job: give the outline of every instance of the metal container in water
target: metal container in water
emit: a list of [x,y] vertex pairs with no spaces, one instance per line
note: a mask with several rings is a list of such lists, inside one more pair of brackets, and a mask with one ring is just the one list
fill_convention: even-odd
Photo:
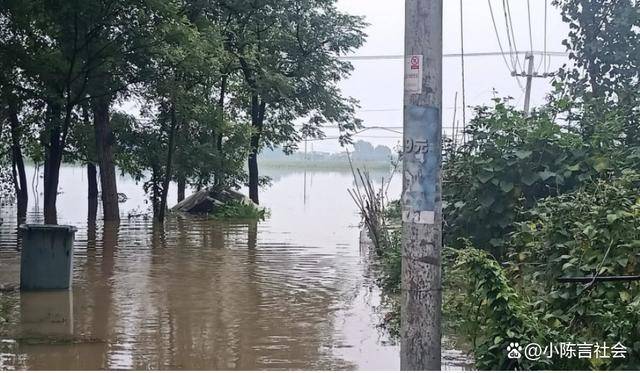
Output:
[[73,244],[76,230],[74,226],[37,224],[24,224],[19,227],[22,232],[22,241],[20,286],[21,290],[39,290],[70,289],[72,282],[73,258]]

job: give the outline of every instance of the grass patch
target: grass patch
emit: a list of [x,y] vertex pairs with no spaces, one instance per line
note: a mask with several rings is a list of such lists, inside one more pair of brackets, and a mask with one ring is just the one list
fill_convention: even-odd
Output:
[[258,220],[265,220],[269,214],[268,210],[264,208],[237,200],[231,200],[218,207],[216,212],[212,214],[213,217],[219,219],[235,219]]

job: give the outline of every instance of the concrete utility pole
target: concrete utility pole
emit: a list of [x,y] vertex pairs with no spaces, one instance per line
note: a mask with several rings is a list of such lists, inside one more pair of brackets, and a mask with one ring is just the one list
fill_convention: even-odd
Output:
[[526,88],[525,94],[524,109],[525,115],[529,116],[530,110],[530,100],[532,84],[533,75],[534,55],[530,53],[526,53],[525,59],[528,60],[528,66]]
[[441,199],[442,101],[442,0],[405,0],[405,57],[404,116],[403,224],[401,330],[401,370],[441,370],[441,317],[442,295],[441,281],[442,213]]
[[[512,76],[517,77],[527,77],[525,92],[524,111],[527,117],[530,113],[530,101],[532,85],[533,78],[545,78],[554,76],[554,73],[550,72],[540,73],[534,71],[534,54],[530,52],[525,53],[525,58],[528,62],[527,72],[523,72],[519,73],[515,71],[512,72]],[[544,60],[545,56],[543,53],[542,57]]]

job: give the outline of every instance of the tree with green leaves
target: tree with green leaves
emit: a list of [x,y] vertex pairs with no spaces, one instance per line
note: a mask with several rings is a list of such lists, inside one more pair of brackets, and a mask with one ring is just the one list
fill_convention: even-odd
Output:
[[18,96],[20,93],[12,87],[9,79],[17,79],[19,74],[9,60],[3,58],[0,67],[4,70],[0,75],[0,113],[0,121],[7,123],[7,130],[3,137],[6,137],[9,144],[7,151],[9,153],[11,182],[15,194],[17,205],[17,221],[20,223],[25,221],[26,217],[28,202],[28,190],[25,165],[23,154],[23,144],[28,128],[21,119],[23,108],[23,100]]
[[[163,31],[179,20],[179,2],[171,1],[160,3],[149,1],[144,2],[95,0],[83,3],[83,17],[92,36],[84,45],[82,51],[82,59],[92,68],[87,78],[87,92],[93,121],[95,161],[99,167],[104,221],[119,221],[118,197],[114,156],[115,139],[110,123],[111,107],[116,99],[129,97],[133,88],[153,78],[155,67],[151,65],[155,55],[161,53],[162,37],[168,35]],[[88,166],[89,180],[95,180],[95,173],[90,162]]]
[[[16,177],[15,167],[13,163],[13,157],[11,135],[11,129],[7,119],[6,112],[0,111],[0,205],[11,203],[16,195]],[[18,215],[19,221],[21,216],[19,211]],[[1,102],[0,100],[0,105],[5,105]]]
[[[242,79],[242,84],[234,95],[232,103],[243,109],[252,129],[248,162],[250,198],[255,202],[259,202],[258,192],[259,178],[257,155],[263,146],[271,147],[283,144],[291,147],[304,137],[323,137],[322,125],[336,123],[341,131],[340,141],[344,144],[350,140],[350,133],[359,128],[360,122],[355,116],[355,100],[344,97],[337,86],[338,82],[348,76],[352,69],[351,63],[339,60],[340,56],[349,53],[363,44],[366,35],[362,31],[365,25],[361,17],[351,16],[338,11],[334,1],[306,0],[302,1],[284,0],[266,0],[250,2],[239,0],[219,0],[225,49],[233,58]],[[299,119],[305,121],[301,129],[296,128],[295,123]]]
[[[177,5],[176,19],[164,29],[154,50],[152,78],[143,84],[139,94],[145,102],[143,112],[145,123],[138,123],[128,132],[123,132],[125,140],[123,146],[128,147],[128,156],[140,161],[126,163],[134,169],[128,171],[136,173],[136,169],[147,169],[151,171],[151,178],[145,182],[145,189],[150,196],[154,217],[163,222],[166,213],[168,194],[171,181],[178,181],[180,197],[184,197],[184,189],[188,179],[201,178],[197,183],[207,182],[210,176],[200,168],[202,159],[211,160],[217,156],[214,133],[221,131],[214,87],[218,79],[218,56],[221,50],[220,39],[213,24],[201,22],[202,13],[188,7],[189,3]],[[139,156],[132,150],[139,146],[154,146],[145,150],[156,154]],[[198,155],[195,150],[205,150]]]
[[570,121],[577,124],[586,138],[591,137],[594,133],[596,124],[605,120],[606,116],[615,116],[615,121],[621,124],[620,133],[622,143],[634,146],[640,145],[640,31],[640,3],[635,0],[555,0],[554,4],[560,7],[564,21],[569,24],[570,31],[567,39],[563,42],[569,52],[570,63],[560,69],[557,83],[560,90],[560,103],[567,109],[572,109],[569,117]]
[[[261,148],[279,145],[292,149],[302,137],[323,137],[322,125],[339,124],[342,143],[349,142],[351,134],[361,123],[354,117],[356,102],[342,95],[336,84],[350,74],[352,66],[338,58],[360,46],[364,42],[363,19],[338,12],[334,0],[263,0],[259,1],[227,0],[206,1],[190,0],[153,1],[101,0],[73,1],[7,0],[0,9],[0,52],[10,66],[3,70],[1,79],[3,110],[14,125],[16,182],[22,197],[24,169],[19,152],[28,147],[28,157],[44,160],[44,215],[46,223],[57,223],[56,204],[60,166],[64,160],[86,163],[89,182],[89,220],[95,220],[98,190],[96,168],[100,169],[100,179],[104,220],[119,220],[115,166],[121,161],[123,170],[132,165],[133,156],[115,152],[137,148],[133,141],[119,146],[118,139],[143,130],[138,139],[143,146],[154,144],[163,151],[158,159],[148,159],[139,168],[152,169],[154,210],[159,220],[163,220],[170,181],[177,181],[179,199],[183,199],[187,183],[199,189],[213,184],[219,187],[234,186],[247,180],[237,158],[248,157],[248,181],[251,198],[257,202],[259,181],[257,155]],[[145,118],[154,123],[142,125],[131,120],[123,121],[133,126],[120,135],[114,132],[112,122],[114,102],[131,98],[141,100]],[[24,134],[30,145],[35,138],[41,142],[39,147],[19,143]],[[28,126],[18,122],[26,112],[29,118]]]
[[46,223],[53,224],[57,222],[56,204],[59,170],[68,134],[73,118],[75,105],[82,99],[85,87],[81,78],[84,74],[82,64],[78,63],[79,53],[77,48],[79,35],[78,24],[67,21],[78,17],[67,17],[74,12],[73,8],[74,4],[51,2],[25,1],[6,1],[1,11],[4,34],[2,40],[2,50],[11,52],[17,67],[23,72],[24,79],[18,87],[29,91],[34,99],[38,100],[38,108],[44,125],[40,137],[42,144],[45,149],[45,159],[44,214]]
[[119,220],[113,156],[113,136],[109,127],[110,107],[114,99],[127,93],[128,88],[143,81],[150,75],[146,73],[156,67],[150,65],[153,48],[163,30],[170,27],[177,17],[177,1],[160,2],[152,1],[133,2],[124,0],[54,1],[31,0],[21,1],[7,0],[0,10],[0,19],[4,24],[0,50],[11,56],[22,76],[12,84],[12,89],[17,90],[31,101],[32,110],[39,114],[40,137],[44,153],[44,207],[45,223],[57,223],[56,202],[60,166],[67,150],[69,139],[76,123],[82,123],[86,119],[80,109],[89,105],[95,132],[95,156],[101,175],[104,220]]

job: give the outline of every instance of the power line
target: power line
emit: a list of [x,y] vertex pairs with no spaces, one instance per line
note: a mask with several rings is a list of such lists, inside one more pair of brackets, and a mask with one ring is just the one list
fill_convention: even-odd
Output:
[[[505,19],[505,24],[507,35],[508,43],[510,51],[510,58],[512,62],[513,66],[513,71],[516,71],[520,67],[522,71],[524,68],[520,66],[520,62],[517,53],[514,58],[513,54],[514,50],[517,51],[517,46],[515,38],[515,33],[512,22],[510,8],[507,0],[502,0],[504,17]],[[516,80],[521,90],[524,91],[524,88],[519,78],[516,76]]]
[[[510,29],[511,36],[513,43],[514,51],[518,50],[516,42],[515,33],[515,29],[513,25],[512,14],[511,12],[509,0],[503,0],[503,4],[506,4],[506,9],[508,16],[508,21]],[[518,66],[520,67],[523,72],[525,69],[523,64],[521,64],[520,60],[516,54],[515,58]],[[531,47],[529,52],[531,52],[532,48]]]
[[[350,136],[360,138],[379,139],[395,139],[402,140],[402,135],[392,136],[385,136],[367,135],[363,135],[360,133],[355,133]],[[306,141],[312,142],[319,141],[323,141],[336,140],[341,137],[335,136],[329,136],[331,137],[315,138],[310,138]],[[442,126],[443,130],[447,130],[447,133],[450,132],[453,137],[455,127],[451,126]]]
[[358,109],[357,112],[395,112],[400,111],[403,109]]
[[454,98],[454,108],[452,124],[453,128],[454,148],[456,145],[456,141],[458,129],[456,125],[457,106],[457,102],[458,92],[456,91]]
[[[399,131],[397,131],[403,129],[403,126],[391,125],[393,126],[367,126],[358,131],[354,132],[355,134],[360,133],[371,130],[382,130],[400,134],[403,132]],[[331,125],[327,126],[323,126],[319,128],[320,130],[325,129],[340,129],[340,127],[336,125]],[[301,128],[304,126],[302,125],[296,125],[293,127]]]
[[500,48],[500,55],[502,56],[503,60],[509,71],[511,73],[513,70],[512,66],[509,64],[506,58],[505,54],[500,37],[497,27],[494,14],[493,9],[491,2],[491,0],[487,0],[489,7],[492,21],[497,40],[499,48]]
[[[548,14],[548,0],[545,0],[544,11],[544,21],[545,25],[544,32],[544,50],[546,54],[547,48],[547,39],[548,21],[547,16],[548,18],[547,12]],[[550,57],[544,57],[545,63],[545,67],[544,72],[548,74],[550,66],[551,60],[550,62]]]
[[[547,47],[547,30],[548,26],[547,17],[547,8],[548,0],[544,0],[544,40],[543,49],[546,53]],[[544,74],[548,73],[547,64],[547,56],[543,55],[543,57],[539,63],[536,69],[537,72],[540,72],[540,68],[544,66]]]
[[463,5],[462,0],[460,0],[460,20],[461,42],[461,69],[462,91],[462,101],[463,109],[462,107],[463,125],[463,143],[465,142],[466,136],[466,103],[465,80],[465,66],[464,55],[465,57],[464,48],[464,44],[463,9]]
[[[368,135],[352,134],[352,137],[365,138],[387,139],[398,139],[398,140],[402,139],[402,135],[394,136],[376,136]],[[339,137],[322,137],[324,138],[320,138],[308,139],[309,142],[321,141],[336,140],[341,138]]]
[[[350,56],[346,56],[338,57],[339,60],[346,61],[359,61],[382,60],[402,60],[406,57],[403,55],[354,55]],[[465,53],[465,57],[475,57],[498,56],[504,56],[505,52],[471,52],[469,53]],[[568,52],[546,52],[547,55],[552,56],[563,57],[568,56]],[[443,58],[450,58],[461,57],[461,53],[452,53],[448,54],[443,54]],[[529,53],[528,52],[515,51],[511,52],[516,55]],[[531,53],[542,55],[546,53],[538,50]]]
[[532,28],[531,15],[530,4],[530,0],[527,0],[527,7],[529,32],[530,50],[531,52],[533,49],[533,45]]
[[502,0],[503,11],[505,23],[505,27],[507,35],[507,38],[509,50],[509,56],[511,61],[512,71],[517,69],[518,60],[513,58],[513,51],[518,49],[516,48],[518,47],[514,48],[512,41],[511,34],[507,12],[507,5],[505,4],[505,0]]

